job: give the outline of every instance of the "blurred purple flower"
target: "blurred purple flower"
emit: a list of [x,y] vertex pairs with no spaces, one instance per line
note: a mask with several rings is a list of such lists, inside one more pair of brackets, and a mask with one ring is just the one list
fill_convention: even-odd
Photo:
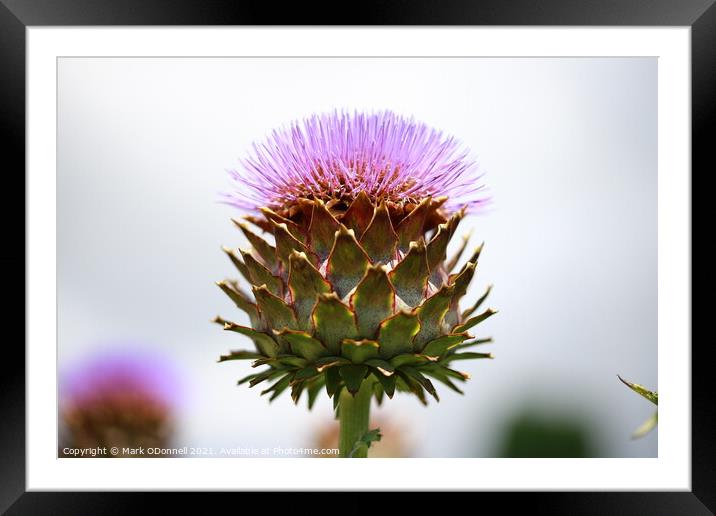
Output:
[[160,447],[168,445],[173,432],[175,412],[181,400],[179,376],[165,357],[142,350],[133,350],[125,346],[103,353],[99,353],[76,363],[62,373],[59,387],[61,430],[61,455],[66,447],[135,447]]
[[284,207],[300,199],[353,199],[363,190],[373,199],[397,202],[442,196],[449,197],[444,209],[451,211],[466,206],[476,209],[489,200],[478,195],[483,189],[475,162],[457,140],[414,120],[387,111],[372,114],[336,112],[312,116],[300,122],[294,121],[289,127],[274,130],[265,142],[253,145],[253,153],[241,162],[243,169],[229,171],[238,186],[237,192],[222,195],[226,202],[246,211],[264,207]]
[[175,371],[170,367],[167,359],[158,355],[147,352],[128,349],[117,349],[108,352],[94,355],[73,365],[73,367],[65,371],[60,384],[60,398],[63,403],[75,405],[86,404],[109,397],[134,395],[143,397],[167,408],[175,406],[179,400],[179,380]]

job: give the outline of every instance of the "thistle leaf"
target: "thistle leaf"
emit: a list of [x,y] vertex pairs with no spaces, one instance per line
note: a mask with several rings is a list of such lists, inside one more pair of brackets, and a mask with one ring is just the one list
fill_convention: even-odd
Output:
[[252,380],[260,375],[262,373],[253,373],[239,380],[238,379],[237,385],[241,385]]
[[348,294],[360,281],[363,277],[369,264],[369,259],[355,238],[354,232],[342,226],[335,234],[335,241],[327,261],[326,272],[327,277],[333,286],[335,291],[341,299],[345,298]]
[[[649,390],[642,385],[633,383],[625,380],[619,375],[617,375],[620,381],[632,390],[656,405],[658,405],[658,392]],[[655,428],[658,422],[658,412],[655,412],[653,416],[651,417],[635,430],[631,437],[634,439],[641,438],[654,428]]]
[[252,285],[266,285],[269,291],[273,294],[280,297],[283,295],[283,283],[281,279],[273,275],[265,266],[255,259],[251,253],[244,250],[240,250],[244,263],[250,275]]
[[232,221],[243,233],[251,245],[256,251],[263,261],[266,266],[271,270],[276,270],[277,264],[276,249],[262,238],[251,231],[246,224],[233,218]]
[[226,322],[224,329],[226,330],[236,332],[249,337],[254,343],[258,351],[264,356],[273,358],[277,356],[279,349],[279,345],[272,337],[267,334],[259,332],[251,328],[235,324],[236,323]]
[[236,255],[233,250],[225,246],[222,246],[222,250],[227,254],[232,263],[248,283],[252,284],[253,282],[250,272],[246,266]]
[[231,351],[226,355],[221,355],[218,360],[218,362],[222,362],[232,360],[251,360],[260,358],[264,355],[258,353],[246,350],[238,350],[236,351]]
[[365,449],[366,450],[370,448],[372,443],[380,441],[383,435],[380,433],[380,429],[375,429],[367,432],[355,443],[351,451],[348,455],[349,459],[353,457],[359,452]]
[[361,364],[367,360],[378,357],[379,353],[379,346],[378,342],[366,339],[360,340],[344,339],[342,342],[342,355],[350,360],[353,364]]
[[363,380],[368,372],[368,367],[364,365],[348,365],[340,367],[339,371],[340,376],[343,380],[346,387],[351,394],[355,395],[360,388]]
[[436,380],[442,383],[452,390],[460,394],[464,394],[464,392],[459,388],[451,381],[449,377],[444,371],[442,367],[436,364],[423,367],[419,370],[424,374],[430,376]]
[[280,298],[271,293],[264,284],[253,288],[253,293],[256,299],[259,310],[262,316],[266,321],[268,327],[276,330],[280,330],[286,328],[293,329],[297,329],[297,323],[294,311]]
[[305,236],[298,225],[292,221],[279,215],[270,209],[265,207],[259,209],[264,216],[271,224],[274,229],[274,235],[275,233],[276,227],[283,225],[285,230],[295,239],[303,243],[305,242]]
[[427,261],[427,256],[424,242],[421,238],[419,242],[411,242],[409,252],[403,259],[389,274],[392,283],[398,296],[409,306],[414,307],[418,305],[423,299],[428,280],[429,272]]
[[431,203],[427,211],[423,228],[423,233],[431,229],[437,228],[441,224],[447,223],[449,220],[443,214],[439,208],[443,206],[447,202],[448,198],[447,196],[439,196],[433,198]]
[[454,351],[459,350],[478,345],[488,344],[493,342],[493,338],[490,337],[478,339],[460,344],[451,349]]
[[430,357],[426,355],[420,355],[412,353],[404,353],[396,356],[390,359],[390,363],[396,370],[406,365],[410,366],[423,365],[432,362],[436,361],[436,357]]
[[320,374],[314,366],[306,366],[296,372],[294,377],[291,381],[291,384],[304,381],[315,377]]
[[430,241],[427,246],[427,255],[428,267],[432,274],[439,264],[445,261],[447,248],[450,238],[450,236],[447,224],[440,224],[438,228],[437,232]]
[[273,379],[285,373],[285,371],[277,370],[273,369],[269,369],[255,375],[249,382],[249,387],[251,388],[264,381]]
[[[658,393],[655,391],[651,391],[641,385],[627,381],[619,375],[617,375],[620,381],[632,390],[656,405],[658,405]],[[655,428],[658,422],[658,412],[655,412],[653,416],[652,416],[633,432],[632,437],[634,439],[641,438],[654,428]]]
[[319,377],[309,382],[307,389],[308,403],[308,409],[311,410],[312,409],[319,394],[324,385],[325,381],[323,376],[319,376]]
[[320,373],[329,368],[333,368],[337,366],[346,365],[350,364],[350,361],[346,358],[334,356],[327,356],[317,359],[314,363]]
[[[465,216],[466,210],[465,206],[452,215],[448,221],[448,226],[450,237],[454,236],[456,229],[461,221]],[[469,239],[470,233],[471,235],[471,230],[466,235]]]
[[463,296],[464,296],[476,270],[476,264],[472,262],[467,262],[458,274],[450,277],[450,282],[455,288],[453,296],[453,301],[458,301]]
[[308,230],[309,234],[309,239],[312,250],[318,255],[320,262],[326,259],[333,245],[336,233],[341,225],[329,211],[321,200],[314,200],[310,225]]
[[478,315],[471,318],[462,324],[454,328],[452,332],[459,333],[464,332],[495,314],[498,311],[488,308],[482,313]]
[[476,359],[492,359],[495,357],[490,353],[464,352],[458,353],[449,354],[440,360],[440,364],[448,364],[453,361],[459,360]]
[[335,392],[333,396],[333,408],[336,420],[339,418],[340,410],[340,398],[341,392],[344,386],[341,382],[337,387]]
[[226,324],[228,321],[222,318],[221,316],[217,315],[210,321],[217,324],[218,324],[223,328]]
[[368,338],[373,338],[381,322],[393,313],[395,301],[395,293],[384,267],[380,265],[368,267],[365,275],[358,285],[350,300],[355,312],[359,334]]
[[446,367],[443,367],[442,372],[448,376],[456,379],[460,381],[464,382],[470,379],[470,375],[469,374]]
[[334,294],[321,294],[312,315],[316,336],[325,346],[330,354],[335,355],[340,355],[340,344],[342,340],[347,338],[354,339],[358,337],[358,333],[354,316],[350,309],[340,301],[340,299]]
[[298,356],[293,355],[289,354],[282,354],[273,359],[272,363],[275,368],[277,363],[283,366],[287,366],[294,369],[299,368],[303,368],[308,364],[307,360]]
[[477,246],[468,262],[474,263],[476,266],[477,264],[480,256],[484,248],[484,242],[483,242],[478,246]]
[[373,263],[388,263],[393,259],[398,241],[398,237],[393,228],[386,203],[381,203],[374,213],[370,223],[360,241],[363,248]]
[[431,341],[426,345],[422,352],[424,355],[438,357],[442,355],[447,351],[471,337],[467,334],[463,333],[461,334],[457,334],[445,335]]
[[425,300],[416,310],[420,323],[420,329],[414,340],[414,351],[421,352],[426,343],[438,337],[443,333],[442,326],[443,319],[448,310],[454,294],[454,286],[443,286],[440,290]]
[[301,252],[293,251],[289,257],[289,264],[288,287],[290,292],[292,303],[296,312],[298,326],[302,329],[307,330],[311,328],[311,314],[316,304],[317,300],[319,294],[330,292],[331,288],[330,285],[308,259],[306,254]]
[[388,398],[392,399],[394,395],[396,387],[396,376],[394,375],[386,376],[382,374],[378,373],[378,374],[374,373],[373,375],[377,378],[380,384]]
[[292,352],[304,358],[310,362],[313,362],[328,352],[319,341],[303,331],[284,330],[278,334],[288,342]]
[[390,376],[394,373],[395,369],[390,363],[384,360],[376,358],[365,360],[365,364],[373,368],[378,370],[381,375],[386,376]]
[[306,381],[299,381],[301,382],[291,383],[291,397],[294,403],[294,404],[298,404],[301,395],[306,385]]
[[398,371],[399,376],[396,382],[396,387],[400,390],[406,390],[416,395],[416,396],[423,405],[427,405],[427,401],[425,397],[424,390],[421,384],[411,377],[404,372]]
[[337,392],[341,382],[341,377],[338,368],[331,368],[325,370],[324,374],[326,389],[327,393],[329,397],[333,397]]
[[471,262],[467,262],[458,274],[451,275],[448,282],[454,287],[453,296],[450,307],[443,320],[448,327],[455,327],[459,322],[458,317],[459,301],[465,294],[475,272],[475,264]]
[[453,271],[455,268],[466,248],[470,238],[472,234],[472,230],[463,235],[461,243],[459,247],[453,255],[449,260],[445,266],[445,270],[449,273]]
[[640,438],[644,436],[656,427],[658,422],[658,412],[655,412],[654,414],[635,430],[632,435],[632,439],[636,439]]
[[277,398],[285,389],[289,387],[292,375],[291,373],[285,375],[280,379],[268,388],[261,392],[260,394],[263,395],[273,392],[269,399],[269,403],[270,402]]
[[285,270],[289,269],[288,268],[290,254],[294,251],[302,252],[306,254],[314,265],[317,263],[317,259],[310,252],[307,247],[290,232],[286,224],[274,224],[274,233],[276,244],[277,256],[281,261]]
[[248,315],[252,327],[260,327],[260,320],[257,306],[248,299],[242,292],[235,288],[225,281],[215,282],[227,296],[234,302],[237,307]]
[[645,387],[641,385],[630,382],[624,379],[619,375],[617,375],[620,381],[632,390],[656,405],[658,405],[658,392],[649,390]]
[[492,285],[488,285],[484,293],[474,304],[474,305],[464,311],[461,316],[461,320],[465,320],[481,306],[486,299],[490,293],[493,287]]
[[384,397],[384,391],[380,383],[377,382],[373,384],[373,393],[376,400],[376,402],[379,407],[383,405],[382,404]]
[[422,386],[428,393],[432,395],[435,400],[439,402],[439,398],[437,392],[434,387],[431,381],[422,374],[416,369],[409,366],[405,366],[400,369],[400,372],[409,376]]
[[271,222],[265,218],[261,218],[256,216],[248,215],[242,216],[242,218],[255,226],[263,231],[268,233],[272,233],[273,227]]
[[384,358],[390,358],[403,353],[411,353],[413,348],[413,340],[419,329],[419,322],[416,314],[405,312],[400,312],[381,323],[379,331],[380,356]]

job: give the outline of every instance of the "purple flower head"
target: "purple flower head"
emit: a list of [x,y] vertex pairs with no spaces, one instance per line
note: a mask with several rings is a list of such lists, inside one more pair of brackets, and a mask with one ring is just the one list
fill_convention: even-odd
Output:
[[142,351],[131,351],[122,349],[96,355],[75,364],[62,375],[60,386],[60,399],[64,408],[87,407],[97,404],[110,405],[128,400],[135,400],[140,403],[148,403],[166,410],[171,410],[177,405],[180,397],[178,376],[162,357]]
[[426,197],[448,197],[444,207],[449,212],[465,206],[478,208],[489,200],[479,194],[484,190],[475,162],[457,140],[410,118],[387,111],[372,114],[336,112],[330,114],[314,115],[302,121],[295,121],[287,128],[275,129],[263,143],[253,143],[253,153],[241,161],[242,169],[229,171],[238,187],[235,192],[223,195],[226,202],[243,210],[253,210],[263,207],[284,208],[304,199],[351,200],[364,190],[375,203],[384,200],[396,203],[415,202]]

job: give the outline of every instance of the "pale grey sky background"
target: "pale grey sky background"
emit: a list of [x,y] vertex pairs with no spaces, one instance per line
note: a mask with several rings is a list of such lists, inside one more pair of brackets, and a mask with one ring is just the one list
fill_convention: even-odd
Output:
[[236,166],[253,140],[262,138],[274,127],[313,113],[332,109],[390,110],[409,115],[459,137],[478,157],[495,203],[489,212],[467,219],[460,229],[474,228],[474,244],[487,241],[475,283],[466,301],[476,298],[489,282],[495,285],[489,304],[501,312],[479,327],[478,335],[493,335],[495,360],[468,362],[461,368],[473,375],[462,396],[441,388],[441,403],[423,407],[413,397],[397,396],[378,412],[400,423],[409,432],[416,457],[488,456],[494,453],[505,421],[516,411],[530,405],[549,416],[567,412],[581,413],[593,430],[602,454],[610,456],[657,456],[657,431],[638,441],[630,440],[630,433],[652,413],[652,406],[617,382],[616,373],[655,389],[657,383],[657,60],[649,58],[409,59],[203,59],[66,58],[59,60],[57,213],[58,345],[61,368],[121,340],[164,353],[183,374],[186,397],[181,408],[178,444],[190,446],[309,447],[316,426],[331,420],[330,401],[324,396],[311,413],[284,397],[270,404],[255,390],[234,383],[249,372],[248,363],[215,363],[219,354],[248,343],[208,322],[215,314],[244,321],[213,281],[235,275],[220,246],[247,246],[228,218],[241,214],[217,202],[217,193],[231,187],[225,170]]

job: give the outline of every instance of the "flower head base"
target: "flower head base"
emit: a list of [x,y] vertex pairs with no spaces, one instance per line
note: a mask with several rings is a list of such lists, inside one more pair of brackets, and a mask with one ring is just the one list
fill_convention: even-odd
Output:
[[455,139],[425,125],[387,111],[371,114],[334,112],[330,114],[315,115],[301,122],[293,122],[289,127],[273,131],[265,142],[253,145],[253,155],[242,161],[244,170],[230,172],[242,190],[225,196],[227,202],[243,209],[270,208],[284,216],[295,214],[297,206],[306,200],[323,200],[334,210],[343,211],[363,192],[375,205],[383,201],[395,209],[415,206],[425,197],[446,198],[444,210],[453,211],[463,206],[478,207],[488,200],[476,196],[484,187],[477,176],[475,163]]

